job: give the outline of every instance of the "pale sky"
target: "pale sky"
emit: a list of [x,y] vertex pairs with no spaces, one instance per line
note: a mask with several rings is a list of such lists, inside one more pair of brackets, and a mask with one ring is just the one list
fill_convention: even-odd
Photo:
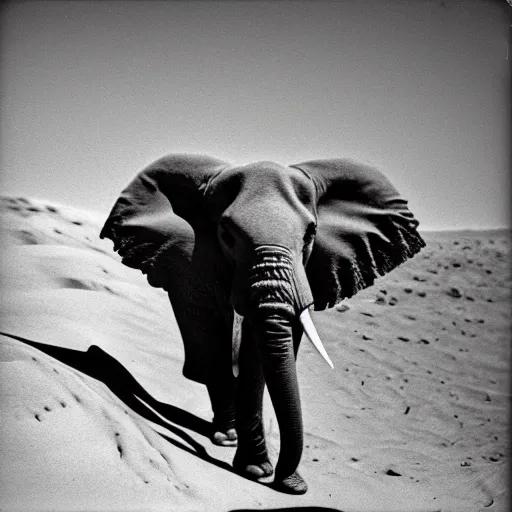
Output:
[[509,225],[509,108],[510,80],[506,1],[418,0],[275,1],[185,2],[112,1],[44,1],[3,3],[1,25],[1,151],[0,184],[3,194],[23,195],[107,213],[121,190],[144,166],[167,153],[204,153],[238,164],[269,159],[286,165],[317,158],[352,157],[378,166],[404,195],[423,229],[503,227]]

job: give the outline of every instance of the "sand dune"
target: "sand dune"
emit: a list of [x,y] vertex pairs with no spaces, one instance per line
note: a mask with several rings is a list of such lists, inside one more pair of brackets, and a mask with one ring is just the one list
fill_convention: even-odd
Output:
[[[314,314],[314,321],[336,368],[332,372],[310,345],[303,341],[298,363],[305,422],[305,448],[300,470],[311,488],[305,496],[287,496],[237,476],[229,468],[235,449],[215,447],[207,439],[211,414],[205,388],[181,377],[183,350],[173,313],[165,293],[150,287],[140,272],[122,266],[109,241],[97,239],[103,219],[83,211],[26,198],[3,198],[1,225],[2,316],[1,323],[1,430],[0,509],[5,510],[121,510],[230,511],[309,507],[314,510],[371,511],[507,511],[508,496],[509,318],[510,309],[509,234],[505,231],[424,233],[428,245],[417,257],[333,311]],[[265,423],[272,457],[276,459],[279,440],[276,421],[267,398]]]

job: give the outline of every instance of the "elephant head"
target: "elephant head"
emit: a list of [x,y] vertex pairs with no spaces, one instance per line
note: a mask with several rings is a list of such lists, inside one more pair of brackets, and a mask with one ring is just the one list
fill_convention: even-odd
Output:
[[[346,159],[316,160],[286,167],[267,161],[238,167],[209,157],[189,155],[169,155],[145,168],[121,194],[99,236],[111,238],[125,265],[144,271],[151,285],[168,291],[183,338],[185,349],[184,375],[207,385],[216,417],[235,415],[239,444],[234,464],[250,475],[257,477],[271,474],[271,468],[265,449],[261,416],[262,393],[266,382],[279,424],[281,445],[275,478],[276,485],[287,492],[305,492],[306,486],[296,471],[302,453],[303,427],[295,360],[304,325],[308,335],[328,360],[307,312],[310,307],[319,310],[331,307],[362,289],[418,252],[425,244],[416,230],[418,223],[407,208],[407,203],[379,171]],[[236,405],[227,390],[236,383],[238,387]],[[226,420],[224,427],[233,426]]]

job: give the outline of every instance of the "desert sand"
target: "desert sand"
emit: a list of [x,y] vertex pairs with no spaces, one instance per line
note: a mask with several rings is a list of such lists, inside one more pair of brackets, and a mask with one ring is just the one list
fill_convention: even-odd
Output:
[[[234,448],[215,447],[207,438],[211,413],[205,388],[182,377],[183,348],[166,292],[150,287],[141,273],[123,266],[108,240],[97,239],[103,220],[100,216],[35,199],[3,198],[1,202],[2,271],[1,364],[1,447],[0,510],[105,511],[232,511],[307,507],[311,510],[365,511],[508,511],[508,448],[510,333],[509,232],[501,231],[423,233],[427,246],[419,255],[332,311],[312,313],[315,323],[335,367],[332,371],[304,338],[298,360],[305,429],[305,448],[299,470],[310,486],[305,496],[289,496],[275,492],[267,485],[248,481],[230,471]],[[277,423],[266,396],[265,423],[271,455],[275,463],[279,442]]]

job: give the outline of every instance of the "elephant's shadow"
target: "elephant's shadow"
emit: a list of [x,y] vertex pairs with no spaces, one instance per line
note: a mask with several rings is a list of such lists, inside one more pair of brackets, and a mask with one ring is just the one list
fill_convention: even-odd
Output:
[[18,336],[0,332],[0,334],[17,340],[37,349],[82,373],[87,375],[105,384],[124,404],[144,418],[163,427],[185,442],[182,442],[160,433],[167,441],[184,450],[223,469],[234,472],[231,466],[209,455],[204,446],[182,429],[188,429],[208,438],[211,432],[212,427],[211,423],[193,414],[178,407],[158,401],[147,392],[120,362],[96,345],[91,345],[86,352],[79,351],[40,343]]
[[[209,455],[204,446],[189,435],[183,428],[193,431],[209,439],[212,428],[211,423],[193,414],[178,407],[158,401],[147,392],[121,363],[98,346],[92,344],[86,352],[45,344],[0,331],[0,335],[11,338],[26,344],[48,355],[72,368],[105,384],[124,404],[144,418],[163,427],[185,442],[181,442],[158,432],[165,439],[172,444],[220,468],[236,474],[230,465]],[[265,509],[278,511],[293,510],[304,510],[304,512],[329,511],[342,512],[338,509],[319,507],[295,507],[279,509]],[[271,483],[259,483],[268,487],[272,487]],[[240,512],[252,512],[248,509],[240,509]]]

